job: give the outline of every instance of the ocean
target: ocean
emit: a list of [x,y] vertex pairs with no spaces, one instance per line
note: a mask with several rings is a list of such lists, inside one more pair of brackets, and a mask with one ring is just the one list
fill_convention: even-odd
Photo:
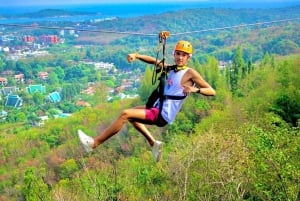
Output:
[[[122,18],[126,18],[142,16],[147,15],[154,15],[166,12],[180,10],[184,9],[207,8],[234,8],[232,9],[245,8],[263,9],[268,8],[277,8],[293,6],[300,5],[300,1],[298,2],[290,2],[268,3],[218,3],[196,2],[190,2],[186,2],[172,3],[142,3],[104,4],[92,4],[80,5],[38,6],[24,6],[20,7],[16,6],[12,7],[6,7],[2,5],[0,8],[0,23],[29,23],[47,21],[62,21],[79,22],[102,19],[115,17]],[[26,18],[21,18],[17,16],[26,13],[31,13],[39,11],[44,9],[59,9],[67,11],[72,11],[91,12],[96,14],[90,15],[73,16],[55,17],[48,17]],[[14,15],[14,18],[6,18],[4,17],[9,14],[10,16]]]

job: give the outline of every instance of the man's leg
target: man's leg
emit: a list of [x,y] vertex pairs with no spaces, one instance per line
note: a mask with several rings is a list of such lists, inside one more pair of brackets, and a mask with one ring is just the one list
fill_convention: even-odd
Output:
[[[123,110],[119,117],[107,128],[101,133],[98,136],[94,137],[94,143],[93,148],[95,148],[120,131],[125,123],[127,123],[129,119],[136,119],[145,120],[146,116],[146,112],[144,108],[131,108],[133,109],[129,109]],[[146,128],[139,125],[136,127],[136,123],[134,126],[143,134],[149,142],[150,144],[152,143],[153,145],[154,140],[150,133]]]
[[89,137],[80,130],[78,130],[78,134],[81,141],[83,145],[87,152],[93,151],[92,150],[92,148],[95,148],[120,131],[124,124],[130,121],[137,130],[145,137],[152,148],[152,153],[155,160],[157,162],[160,160],[162,151],[162,142],[155,140],[146,127],[143,123],[138,122],[139,120],[142,122],[147,119],[146,118],[146,112],[145,108],[141,107],[136,107],[138,108],[128,109],[124,110],[120,115],[110,126],[97,136],[94,138]]
[[152,147],[154,144],[155,140],[154,138],[144,124],[138,122],[132,121],[131,122],[131,123],[135,128],[137,130],[144,136],[150,145]]

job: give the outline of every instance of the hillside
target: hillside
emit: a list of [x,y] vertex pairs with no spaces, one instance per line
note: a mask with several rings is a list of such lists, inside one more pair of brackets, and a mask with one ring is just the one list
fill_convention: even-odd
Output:
[[[133,18],[117,19],[110,21],[106,21],[92,24],[100,31],[99,33],[82,32],[76,41],[78,44],[101,44],[105,49],[98,49],[99,54],[103,51],[102,58],[110,62],[116,62],[115,54],[117,54],[134,50],[147,54],[152,54],[156,47],[158,37],[146,35],[149,34],[157,34],[163,30],[170,31],[171,36],[168,40],[168,46],[173,47],[177,40],[182,39],[189,40],[194,44],[196,52],[194,54],[203,61],[207,54],[215,57],[219,60],[229,61],[232,56],[231,51],[238,45],[243,46],[246,51],[244,55],[246,60],[251,59],[255,61],[262,59],[265,53],[284,55],[295,53],[299,50],[299,20],[300,6],[295,7],[271,9],[221,9],[211,8],[193,9],[169,12],[158,15],[152,15]],[[139,35],[102,33],[101,30],[116,32],[142,33]],[[276,22],[277,20],[292,19],[299,18],[289,21]],[[126,66],[126,61],[118,61],[122,66]],[[264,22],[270,22],[265,24],[259,24]],[[110,50],[108,55],[106,49]],[[171,50],[167,53],[171,54]],[[239,25],[246,25],[244,27]]]
[[165,144],[163,159],[158,165],[153,160],[149,148],[143,138],[130,126],[103,145],[90,155],[85,155],[79,144],[76,134],[76,129],[81,129],[93,135],[104,128],[118,113],[121,109],[137,104],[129,100],[121,103],[101,104],[93,108],[86,109],[65,120],[50,120],[45,127],[23,130],[7,127],[11,131],[1,135],[0,143],[1,161],[1,200],[18,200],[23,197],[27,200],[59,200],[71,198],[75,200],[199,200],[207,199],[212,200],[297,200],[299,195],[297,179],[300,173],[299,154],[299,128],[290,126],[280,115],[279,110],[286,111],[278,102],[284,93],[288,98],[285,103],[296,103],[293,110],[299,116],[299,95],[298,91],[300,62],[298,54],[293,57],[277,59],[275,66],[266,63],[240,82],[239,97],[232,97],[226,87],[217,87],[218,96],[214,99],[190,97],[184,108],[174,124],[163,130],[151,128],[152,133],[159,139],[163,140]]
[[11,14],[9,13],[4,15],[3,13],[3,17],[12,19],[17,18],[36,18],[53,17],[71,16],[82,15],[91,15],[96,13],[89,12],[85,12],[69,11],[64,10],[60,9],[44,9],[36,12],[20,14]]

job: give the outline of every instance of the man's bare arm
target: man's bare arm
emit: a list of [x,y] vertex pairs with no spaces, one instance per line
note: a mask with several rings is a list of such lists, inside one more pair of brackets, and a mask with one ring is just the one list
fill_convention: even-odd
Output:
[[136,53],[130,53],[132,54],[128,54],[127,57],[127,61],[131,63],[132,62],[136,60],[137,59],[146,63],[150,64],[159,65],[157,66],[162,67],[162,63],[157,63],[160,61],[155,61],[157,60],[153,57],[146,55],[144,55]]
[[[203,78],[198,72],[193,69],[191,69],[188,71],[188,75],[187,79],[193,80],[192,81],[196,86],[197,87],[192,86],[188,87],[190,88],[185,90],[187,90],[191,91],[189,92],[200,93],[207,96],[215,96],[216,92],[215,91]],[[184,85],[185,88],[188,86]]]

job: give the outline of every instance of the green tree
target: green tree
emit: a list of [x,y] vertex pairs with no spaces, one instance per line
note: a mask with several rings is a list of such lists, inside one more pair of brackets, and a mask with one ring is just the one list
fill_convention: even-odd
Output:
[[4,70],[6,64],[6,60],[4,55],[2,54],[0,54],[0,72]]
[[16,113],[15,116],[15,121],[18,122],[22,122],[26,121],[27,118],[25,113],[20,111],[21,112]]
[[54,71],[56,74],[59,80],[62,81],[65,77],[65,73],[64,69],[60,66],[56,66],[54,70]]
[[81,90],[81,88],[80,84],[64,84],[62,88],[62,90],[61,94],[63,99],[66,100],[72,100],[75,96],[79,94]]
[[299,71],[300,67],[299,63],[294,63],[294,64],[289,61],[284,61],[286,62],[281,63],[278,68],[279,74],[277,78],[277,82],[282,86],[282,90],[279,91],[274,103],[270,108],[270,110],[279,115],[287,122],[293,124],[291,125],[296,126],[300,118],[300,95],[299,86],[300,82],[298,76],[299,78]]
[[207,75],[209,76],[204,78],[210,83],[213,88],[217,88],[218,78],[219,80],[219,73],[218,62],[216,58],[214,57],[208,57],[207,62],[207,72],[208,70]]
[[246,73],[246,70],[244,62],[242,49],[239,45],[235,50],[232,60],[232,64],[230,69],[229,72],[230,84],[232,93],[235,94],[237,90],[239,81],[241,77],[245,77]]
[[263,59],[262,64],[262,66],[265,66],[270,64],[271,58],[269,53],[267,52],[266,52]]
[[70,160],[66,160],[60,167],[60,177],[63,178],[69,178],[73,175],[72,174],[79,170],[79,168],[75,160],[73,159],[68,159]]
[[34,102],[36,106],[40,105],[44,103],[45,97],[42,93],[38,92],[34,92],[36,93],[33,93],[32,97]]
[[51,85],[57,86],[59,84],[59,80],[58,75],[54,72],[50,72],[48,76],[47,82]]
[[153,73],[150,67],[148,66],[145,71],[144,75],[141,79],[141,85],[139,89],[138,93],[141,98],[142,101],[145,102],[146,102],[151,93],[155,87],[156,86],[152,85]]
[[26,77],[31,77],[31,71],[32,67],[31,66],[28,62],[22,61],[17,61],[16,64],[16,71],[23,73],[25,76]]
[[[299,140],[295,139],[298,137],[299,131],[289,128],[275,115],[270,114],[260,119],[260,126],[251,126],[248,130],[248,135],[245,140],[247,148],[250,150],[251,156],[250,156],[253,163],[247,171],[251,181],[250,186],[246,195],[247,200],[297,200],[299,197],[299,185],[296,178],[299,178],[300,173],[299,170],[299,155],[297,149],[292,147],[299,147]],[[275,122],[279,126],[274,126]]]
[[247,65],[247,72],[249,75],[252,71],[253,73],[253,67],[252,60],[248,60]]
[[8,80],[8,85],[11,86],[15,86],[17,84],[16,79],[12,78],[14,77],[9,77]]
[[47,186],[43,181],[41,177],[37,172],[36,168],[32,167],[26,170],[24,174],[24,184],[22,188],[22,194],[25,200],[29,201],[40,200],[46,201],[50,201],[49,191]]
[[24,112],[19,110],[15,108],[14,108],[10,110],[10,113],[9,111],[6,119],[8,122],[16,123],[14,122],[22,122],[26,121],[27,118],[25,113]]
[[95,104],[102,103],[106,102],[108,98],[108,91],[107,86],[103,83],[100,82],[100,83],[95,86],[95,93],[92,98],[92,102]]
[[86,58],[89,59],[93,59],[94,57],[94,56],[91,50],[89,49],[87,49],[85,55]]
[[75,67],[67,68],[65,71],[65,79],[69,81],[74,81],[82,78],[86,76],[84,73],[84,68],[81,66],[73,66]]
[[276,63],[275,60],[275,55],[273,54],[272,53],[271,58],[270,64],[272,68],[275,68]]

